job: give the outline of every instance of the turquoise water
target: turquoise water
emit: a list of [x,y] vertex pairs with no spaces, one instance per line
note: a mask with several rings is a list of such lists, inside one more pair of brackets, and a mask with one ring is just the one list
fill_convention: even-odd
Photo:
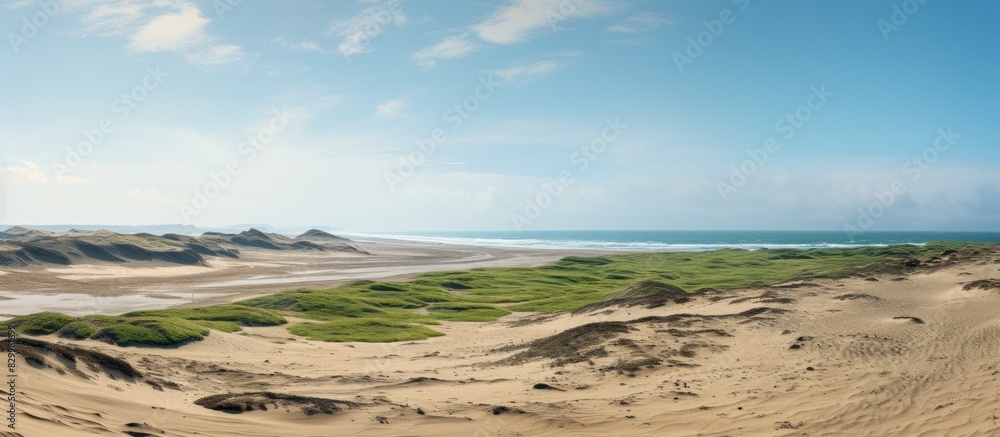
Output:
[[722,248],[758,249],[763,248],[825,248],[871,246],[898,244],[921,244],[938,240],[989,242],[1000,242],[1000,232],[868,232],[853,235],[840,231],[456,231],[449,232],[367,233],[350,233],[344,234],[357,239],[368,237],[388,238],[435,243],[523,247],[625,250],[712,250]]

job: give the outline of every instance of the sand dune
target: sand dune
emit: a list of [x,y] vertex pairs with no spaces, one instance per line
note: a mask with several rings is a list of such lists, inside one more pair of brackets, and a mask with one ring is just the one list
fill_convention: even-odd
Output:
[[281,327],[247,328],[245,335],[214,332],[203,341],[174,348],[120,348],[93,341],[69,342],[50,336],[41,340],[103,352],[132,366],[141,377],[81,360],[74,364],[52,352],[40,351],[47,364],[21,365],[19,431],[25,435],[233,435],[432,435],[436,436],[621,435],[853,435],[998,435],[1000,426],[1000,291],[995,284],[1000,273],[991,253],[901,277],[898,272],[873,273],[840,280],[812,280],[783,286],[698,294],[684,300],[652,283],[617,294],[609,304],[573,313],[512,315],[492,323],[447,323],[437,328],[448,335],[415,342],[385,344],[312,342],[290,335]]
[[235,234],[207,232],[198,237],[167,233],[161,237],[147,233],[123,234],[105,230],[85,231],[72,230],[65,233],[33,230],[21,227],[13,227],[4,232],[0,232],[0,266],[21,267],[50,264],[60,265],[97,264],[154,264],[159,263],[189,265],[207,265],[210,258],[239,258],[241,249],[289,250],[331,252],[368,253],[350,244],[349,240],[313,229],[293,239],[277,234],[271,234],[252,229]]

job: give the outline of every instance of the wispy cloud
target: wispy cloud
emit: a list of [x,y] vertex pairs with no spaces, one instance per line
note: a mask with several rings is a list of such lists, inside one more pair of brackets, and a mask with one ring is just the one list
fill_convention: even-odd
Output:
[[184,58],[189,62],[209,69],[238,64],[247,61],[251,56],[245,52],[241,46],[235,45],[215,45],[202,48],[198,50],[184,53]]
[[417,65],[422,68],[431,68],[436,64],[438,60],[447,59],[457,59],[479,50],[480,46],[469,39],[467,33],[455,36],[447,37],[437,44],[423,49],[411,55],[410,59]]
[[81,16],[77,21],[79,28],[70,33],[78,37],[98,36],[124,38],[128,40],[127,48],[133,53],[172,52],[180,55],[189,62],[204,68],[218,68],[225,65],[246,63],[251,58],[242,47],[234,44],[220,44],[217,37],[209,33],[207,28],[213,20],[204,16],[203,12],[196,4],[182,0],[161,0],[153,2],[130,0],[83,0],[64,4],[68,8],[77,8],[81,10]]
[[383,118],[392,119],[399,117],[406,106],[406,103],[400,99],[392,99],[380,103],[376,105],[376,114]]
[[50,178],[46,173],[41,170],[35,162],[26,160],[22,160],[20,166],[10,166],[1,168],[4,179],[16,184],[47,184],[51,182],[62,183],[83,183],[87,181],[77,176],[56,174],[54,178]]
[[382,4],[365,8],[356,15],[348,19],[331,22],[327,30],[327,34],[341,36],[341,43],[337,46],[337,50],[342,56],[349,57],[371,51],[370,44],[371,40],[382,34],[391,26],[401,26],[407,23],[407,18],[398,0],[389,0]]
[[47,175],[40,171],[36,163],[29,161],[21,161],[21,166],[4,167],[3,170],[4,176],[12,182],[17,183],[25,183],[29,184],[34,183],[46,183],[48,179]]
[[181,7],[180,11],[156,16],[130,36],[129,49],[136,52],[182,51],[192,46],[206,45],[213,39],[203,31],[210,20],[201,16],[201,11],[196,6],[188,4]]
[[299,41],[294,41],[288,38],[282,37],[275,38],[264,39],[263,41],[269,44],[274,44],[282,46],[294,51],[311,52],[326,54],[326,51],[318,42],[306,39],[303,39]]
[[662,14],[644,12],[642,13],[637,13],[613,25],[606,28],[608,31],[624,33],[638,33],[650,31],[666,25],[672,25],[676,24],[674,18],[670,16]]
[[492,71],[492,73],[504,83],[514,85],[522,85],[549,77],[557,71],[562,65],[556,62],[547,60],[525,65],[512,65],[506,68]]
[[140,20],[144,18],[147,10],[155,5],[151,3],[142,3],[129,0],[122,0],[97,5],[85,13],[78,21],[82,28],[74,33],[78,36],[87,36],[95,34],[108,37],[113,37],[125,36],[137,27]]
[[34,1],[30,0],[12,0],[7,3],[6,8],[9,9],[15,9],[25,7],[35,3]]
[[579,50],[560,50],[555,52],[550,55],[556,57],[572,58],[579,57],[585,55],[587,52]]
[[[618,10],[620,6],[617,2],[594,0],[514,0],[510,5],[497,9],[490,17],[472,27],[479,37],[488,42],[500,44],[511,44],[523,42],[543,28],[555,28],[559,22],[596,15],[605,15]],[[572,7],[567,7],[567,3]]]

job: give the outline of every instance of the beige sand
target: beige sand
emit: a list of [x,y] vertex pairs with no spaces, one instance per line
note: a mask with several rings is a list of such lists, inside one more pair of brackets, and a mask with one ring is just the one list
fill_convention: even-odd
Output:
[[[440,328],[448,335],[423,341],[390,344],[326,343],[295,339],[280,327],[247,329],[247,335],[214,332],[205,340],[174,349],[120,348],[93,341],[65,343],[95,348],[126,359],[147,375],[175,382],[179,389],[154,390],[146,382],[116,379],[85,369],[91,380],[21,364],[18,385],[22,392],[18,431],[28,436],[118,435],[127,430],[167,436],[352,435],[485,436],[568,435],[716,435],[829,435],[876,436],[999,435],[1000,423],[1000,290],[963,290],[962,283],[1000,276],[991,259],[904,278],[821,280],[795,288],[740,290],[657,308],[618,308],[586,314],[514,315],[493,323],[447,323]],[[555,367],[553,359],[501,362],[524,350],[496,351],[595,322],[604,328],[649,316],[659,317],[629,324],[627,330],[579,349],[603,347],[607,354]],[[359,405],[336,413],[307,415],[294,406],[234,414],[206,409],[192,403],[201,397],[223,393],[265,391],[350,401]],[[531,349],[565,359],[574,351]],[[555,389],[533,389],[540,382]],[[897,317],[918,317],[924,324]]]
[[[420,272],[488,267],[541,265],[571,254],[587,255],[595,252],[411,243],[393,240],[368,239],[352,243],[371,254],[305,251],[242,250],[239,259],[211,257],[208,266],[192,266],[147,262],[134,262],[126,264],[104,263],[7,269],[0,269],[0,294],[8,298],[17,298],[17,293],[60,295],[66,301],[79,302],[80,309],[89,313],[115,314],[140,309],[163,307],[166,303],[141,298],[147,296],[185,296],[177,305],[201,305],[233,301],[258,295],[296,288],[322,288],[359,279],[403,278]],[[47,300],[26,294],[22,302],[0,309],[0,317],[32,313],[57,309],[44,306]],[[61,305],[58,310],[67,311]]]

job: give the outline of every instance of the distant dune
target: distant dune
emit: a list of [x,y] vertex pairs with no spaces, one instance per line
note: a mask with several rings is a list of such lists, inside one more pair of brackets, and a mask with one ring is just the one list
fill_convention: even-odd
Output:
[[277,234],[252,229],[236,234],[207,232],[197,237],[172,233],[159,236],[147,233],[123,234],[105,230],[86,230],[72,229],[64,233],[14,226],[0,233],[0,266],[25,266],[45,264],[63,265],[101,263],[131,263],[136,262],[190,265],[206,264],[206,257],[239,258],[241,249],[289,250],[332,252],[367,253],[347,243],[351,240],[313,229],[294,239]]
[[312,229],[305,232],[296,237],[297,240],[317,242],[338,241],[342,242],[346,241],[350,241],[349,239],[331,234],[321,230],[316,229]]

